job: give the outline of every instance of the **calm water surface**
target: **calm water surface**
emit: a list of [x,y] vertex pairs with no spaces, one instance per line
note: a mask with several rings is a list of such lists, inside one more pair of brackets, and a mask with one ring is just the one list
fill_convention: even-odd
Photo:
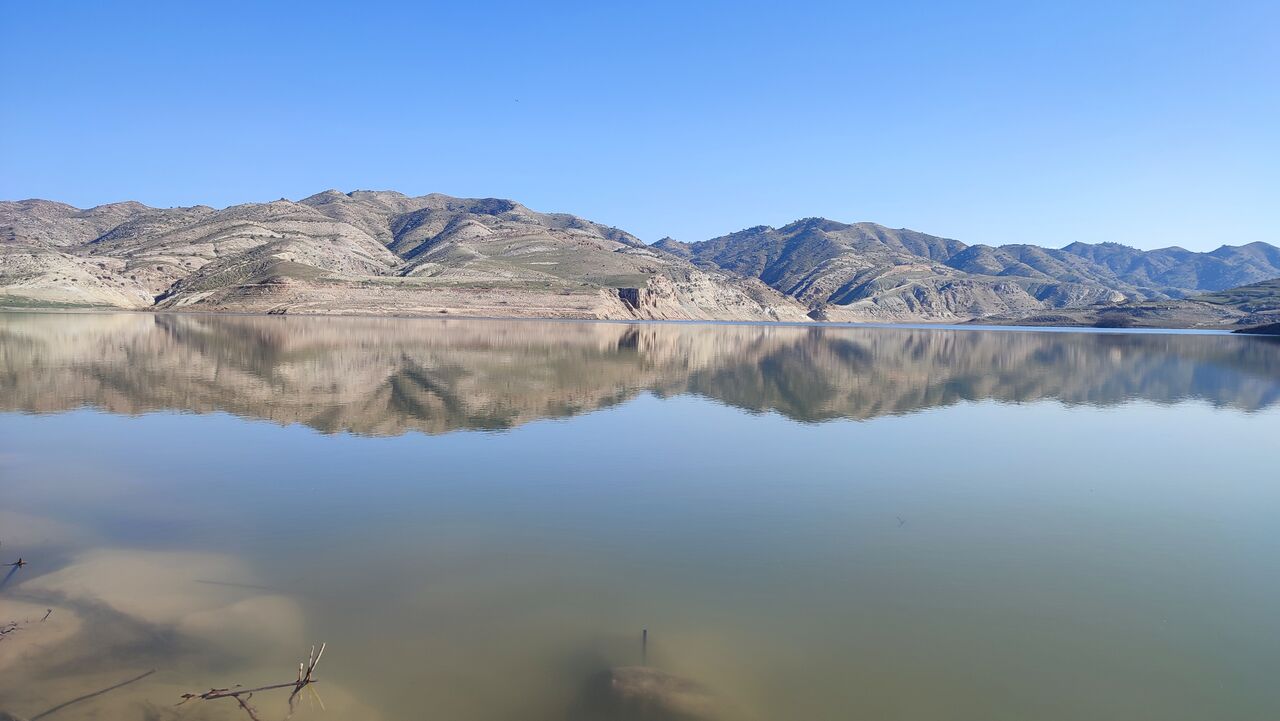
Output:
[[[720,720],[1271,720],[1280,717],[1280,342],[1222,335],[1055,333],[903,328],[844,328],[0,313],[0,562],[29,561],[0,585],[0,619],[32,622],[0,638],[0,709],[27,719],[59,703],[156,668],[147,679],[51,715],[49,719],[247,719],[230,701],[173,705],[182,692],[290,681],[311,643],[328,642],[317,698],[306,694],[295,718],[568,721],[686,717],[613,705],[599,679],[641,663],[681,681],[682,710]],[[254,696],[264,721],[285,717],[284,693]]]

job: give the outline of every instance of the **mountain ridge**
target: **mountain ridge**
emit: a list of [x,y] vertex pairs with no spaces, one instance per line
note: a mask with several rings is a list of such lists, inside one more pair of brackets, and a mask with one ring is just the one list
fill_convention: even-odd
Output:
[[412,197],[393,191],[324,191],[298,201],[282,200],[212,209],[206,206],[162,209],[135,204],[113,204],[84,210],[48,201],[0,202],[0,292],[13,304],[266,312],[270,313],[435,314],[587,318],[803,320],[803,308],[757,281],[695,266],[652,249],[625,231],[561,213],[539,213],[513,201],[495,198],[465,199],[436,194]]
[[281,313],[431,314],[628,319],[903,321],[956,322],[1184,299],[1280,277],[1280,248],[1259,241],[1197,253],[1175,246],[1146,251],[1110,241],[1049,248],[1027,243],[988,246],[870,222],[846,223],[814,215],[779,226],[759,225],[689,244],[666,237],[650,245],[624,230],[565,213],[539,213],[513,200],[329,189],[295,201],[159,208],[128,200],[84,209],[44,199],[0,202],[0,304],[243,311]]
[[1029,316],[1046,310],[1071,309],[1138,302],[1179,300],[1199,293],[1223,290],[1280,276],[1280,248],[1259,242],[1198,253],[1175,247],[1144,251],[1117,243],[1073,243],[1058,249],[1027,244],[973,245],[908,229],[893,229],[874,223],[842,223],[823,218],[807,218],[780,227],[756,226],[705,241],[684,244],[667,238],[656,245],[705,267],[719,267],[760,280],[805,304],[816,319],[859,321],[950,321]]

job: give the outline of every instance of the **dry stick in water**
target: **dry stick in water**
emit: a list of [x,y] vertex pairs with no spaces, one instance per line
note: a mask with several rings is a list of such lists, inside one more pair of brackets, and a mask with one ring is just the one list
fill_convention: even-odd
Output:
[[[0,624],[0,641],[2,641],[9,635],[33,623],[30,619],[19,621],[11,621]],[[52,609],[47,609],[46,614],[37,623],[42,623],[48,619],[52,612]]]
[[233,698],[253,721],[262,721],[255,709],[247,703],[254,693],[289,688],[293,689],[288,699],[289,709],[289,718],[293,715],[297,699],[302,690],[318,680],[314,678],[314,672],[325,649],[323,642],[318,650],[313,646],[306,662],[299,663],[298,676],[295,682],[275,684],[246,689],[238,687],[217,689],[213,688],[206,692],[198,694],[189,693],[182,696],[178,706],[192,699],[211,700],[229,698]]
[[20,556],[16,562],[5,564],[0,564],[0,567],[8,567],[9,571],[0,581],[0,589],[3,589],[18,571],[26,565],[28,565],[26,561]]
[[12,563],[2,565],[7,566],[18,568],[21,568],[27,564],[22,557],[19,557],[17,561]]
[[[30,619],[21,621],[12,621],[0,623],[0,641],[4,640],[5,637],[19,630],[25,626],[31,623]],[[0,567],[7,567],[11,570],[0,581],[0,589],[16,574],[18,570],[28,564],[20,557],[16,562],[0,565]],[[42,622],[48,618],[52,611],[50,608],[39,622]]]

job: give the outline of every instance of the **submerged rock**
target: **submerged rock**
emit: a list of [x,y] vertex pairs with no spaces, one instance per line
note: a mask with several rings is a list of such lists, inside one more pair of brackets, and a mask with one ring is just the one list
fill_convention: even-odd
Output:
[[594,676],[587,683],[581,703],[576,713],[570,717],[576,721],[711,721],[720,718],[718,699],[701,684],[651,667],[631,666],[610,669]]

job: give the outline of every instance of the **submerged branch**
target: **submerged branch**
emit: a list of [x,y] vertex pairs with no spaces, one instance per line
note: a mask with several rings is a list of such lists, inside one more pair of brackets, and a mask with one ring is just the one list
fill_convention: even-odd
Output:
[[7,585],[10,579],[23,567],[28,564],[21,556],[15,562],[4,564],[0,564],[0,568],[8,567],[10,569],[3,579],[0,579],[0,589]]
[[16,562],[5,564],[0,564],[0,567],[10,567],[21,568],[27,564],[23,558],[19,557]]
[[[326,648],[323,642],[318,649],[313,645],[305,662],[299,662],[296,680],[290,682],[264,685],[252,688],[233,687],[229,688],[214,688],[199,694],[192,693],[182,694],[179,706],[193,699],[212,700],[227,698],[233,699],[252,721],[262,721],[257,709],[249,703],[255,693],[286,689],[291,689],[288,699],[289,712],[287,718],[293,716],[300,693],[318,681],[315,677],[315,670]],[[137,676],[97,691],[67,701],[31,717],[31,721],[36,721],[56,713],[72,705],[86,701],[145,679],[156,672],[152,669]],[[27,619],[0,622],[0,641],[34,623],[43,623],[51,616],[53,609],[49,608],[38,621]],[[0,589],[22,568],[29,564],[20,556],[16,562],[0,564],[0,568],[9,568],[8,572],[0,581]]]
[[250,688],[235,687],[227,688],[212,688],[208,691],[199,694],[191,693],[183,694],[178,706],[193,699],[210,700],[229,698],[234,699],[245,713],[254,721],[261,721],[256,709],[249,705],[248,700],[256,693],[288,688],[292,690],[288,698],[289,710],[288,718],[293,715],[297,699],[302,690],[319,681],[314,676],[315,669],[318,664],[326,646],[323,642],[318,650],[313,646],[307,660],[299,663],[297,679],[291,682],[272,684]]
[[8,636],[34,623],[42,623],[48,619],[52,613],[52,609],[47,609],[43,617],[36,621],[32,621],[29,619],[11,621],[0,623],[0,641],[3,641]]

